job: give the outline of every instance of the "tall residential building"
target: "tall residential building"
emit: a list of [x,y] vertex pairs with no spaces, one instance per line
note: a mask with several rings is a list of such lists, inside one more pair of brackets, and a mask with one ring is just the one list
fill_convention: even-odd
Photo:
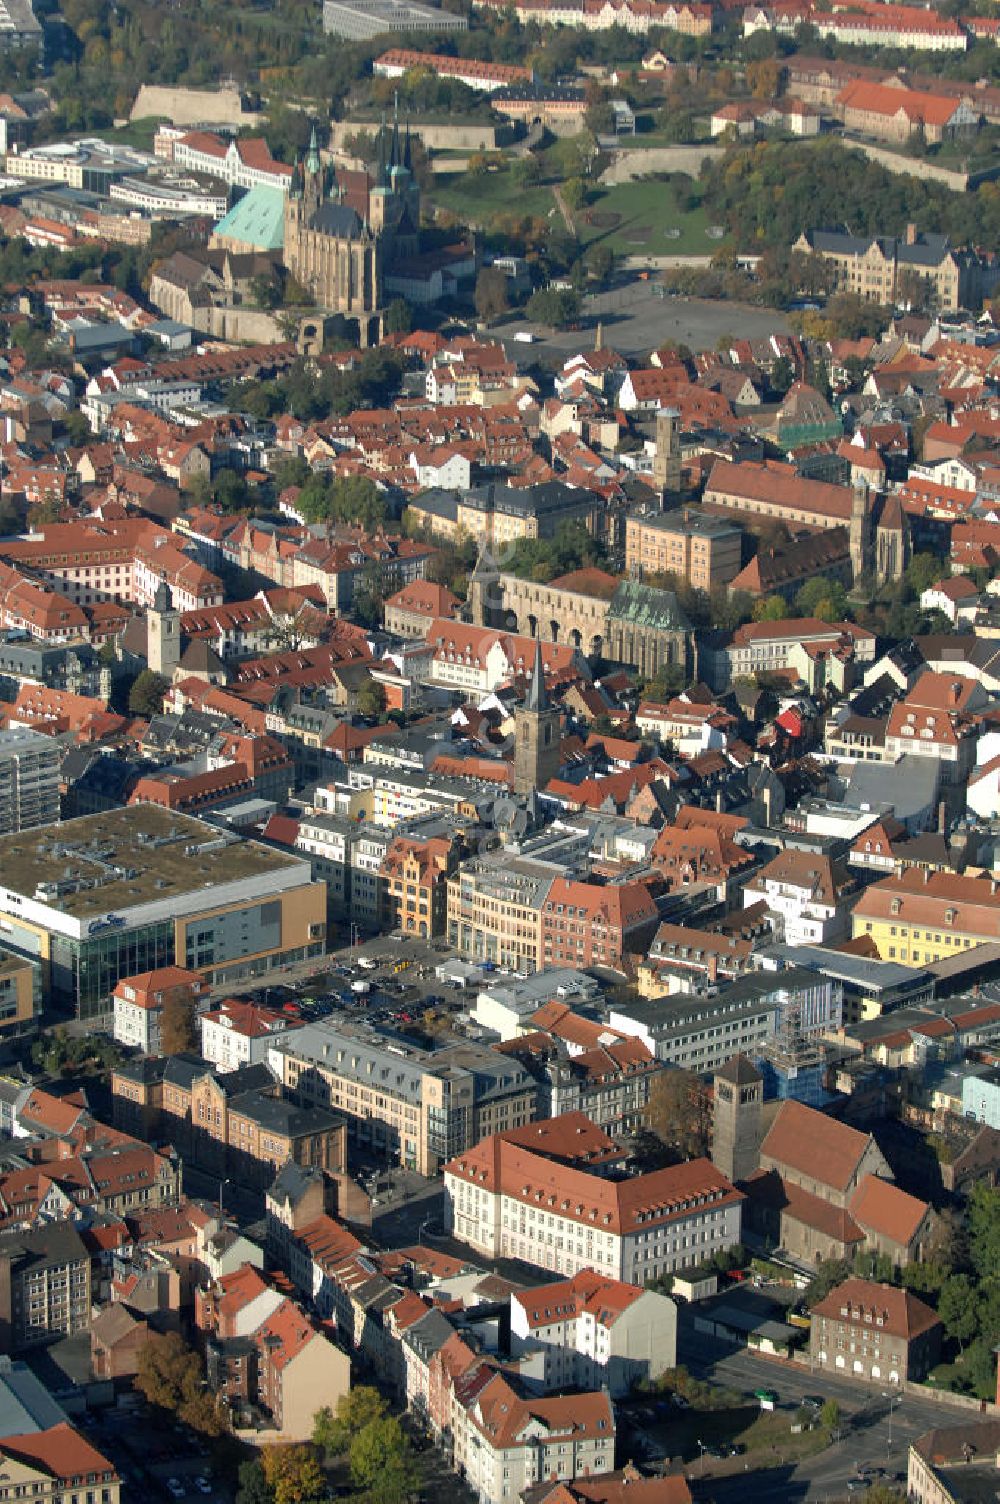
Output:
[[54,738],[23,727],[0,731],[0,835],[6,835],[59,820],[59,773],[62,748]]
[[0,1234],[0,1344],[6,1353],[49,1340],[52,1336],[70,1336],[89,1329],[91,1317],[91,1258],[76,1229],[68,1222],[56,1222],[36,1229]]

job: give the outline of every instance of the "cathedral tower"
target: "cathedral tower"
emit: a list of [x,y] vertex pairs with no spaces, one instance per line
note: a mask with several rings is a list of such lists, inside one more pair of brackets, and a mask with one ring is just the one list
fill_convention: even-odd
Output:
[[535,661],[525,705],[515,711],[515,749],[514,788],[516,793],[529,793],[533,790],[543,790],[556,774],[560,765],[560,741],[561,721],[560,712],[549,705],[545,687],[541,643],[536,640]]
[[853,486],[849,541],[852,581],[856,587],[863,575],[871,573],[873,562],[870,496],[867,483],[859,479]]

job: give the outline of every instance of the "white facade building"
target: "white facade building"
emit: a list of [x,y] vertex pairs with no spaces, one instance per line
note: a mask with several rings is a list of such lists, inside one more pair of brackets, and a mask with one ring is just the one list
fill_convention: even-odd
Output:
[[652,1379],[676,1365],[677,1306],[667,1296],[583,1271],[567,1281],[518,1292],[510,1298],[511,1351],[516,1358],[535,1353],[541,1355],[541,1385],[546,1391],[567,1388],[606,1388],[613,1398],[627,1394],[635,1381]]
[[643,1285],[649,1279],[702,1264],[707,1258],[740,1242],[742,1196],[706,1158],[617,1182],[545,1158],[495,1135],[451,1160],[445,1167],[445,1226],[449,1233],[490,1258],[515,1258],[569,1277],[587,1269],[616,1280]]

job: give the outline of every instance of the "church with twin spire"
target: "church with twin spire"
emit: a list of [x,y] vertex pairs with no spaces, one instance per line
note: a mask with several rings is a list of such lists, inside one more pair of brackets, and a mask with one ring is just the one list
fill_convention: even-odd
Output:
[[356,191],[348,195],[335,175],[324,171],[314,127],[304,162],[296,164],[284,210],[283,262],[288,271],[310,292],[319,308],[359,321],[363,336],[383,305],[385,274],[396,264],[414,257],[419,251],[420,192],[413,176],[409,130],[401,134],[397,117],[390,128],[383,123],[377,138],[377,162],[373,173],[364,175],[364,193],[359,201]]

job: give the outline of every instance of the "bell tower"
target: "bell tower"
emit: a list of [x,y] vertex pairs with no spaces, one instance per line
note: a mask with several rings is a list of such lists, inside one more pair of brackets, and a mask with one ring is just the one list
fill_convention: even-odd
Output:
[[534,668],[524,706],[515,711],[515,746],[514,789],[516,793],[529,793],[535,790],[543,790],[556,774],[560,765],[560,743],[561,721],[560,712],[548,703],[542,660],[541,643],[536,640]]
[[147,664],[150,669],[170,681],[180,661],[181,649],[180,614],[173,606],[171,591],[165,579],[161,578],[151,607],[147,613]]
[[659,408],[656,415],[655,444],[653,463],[653,482],[662,506],[668,494],[676,495],[681,489],[681,460],[679,438],[677,426],[679,413],[673,408]]
[[763,1077],[746,1055],[736,1054],[715,1073],[712,1147],[711,1158],[717,1169],[733,1182],[747,1179],[759,1166],[763,1093]]

